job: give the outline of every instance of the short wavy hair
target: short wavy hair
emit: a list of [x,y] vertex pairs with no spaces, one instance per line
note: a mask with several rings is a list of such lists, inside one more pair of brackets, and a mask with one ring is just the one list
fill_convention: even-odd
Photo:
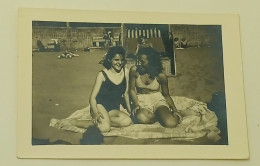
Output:
[[[141,55],[146,55],[148,60],[148,70],[147,72],[150,76],[150,78],[154,78],[160,74],[162,71],[163,73],[163,68],[162,66],[160,54],[154,49],[151,47],[147,47],[145,48],[140,48],[137,54],[137,58],[138,60]],[[137,66],[138,68],[138,72],[141,72],[138,66]]]
[[[126,52],[124,48],[123,47],[115,46],[114,47],[110,47],[108,51],[105,56],[104,60],[103,65],[106,69],[110,69],[111,67],[111,61],[113,57],[117,54],[123,55],[122,56],[124,60],[125,58],[125,56]],[[123,68],[125,64],[126,63],[123,63]]]

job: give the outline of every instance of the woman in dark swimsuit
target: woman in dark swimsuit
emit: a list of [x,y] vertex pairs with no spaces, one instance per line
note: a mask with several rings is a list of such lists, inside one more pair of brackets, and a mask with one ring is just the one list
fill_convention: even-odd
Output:
[[111,126],[114,127],[124,127],[128,126],[133,123],[130,117],[126,112],[120,111],[120,105],[122,101],[122,97],[124,98],[127,112],[130,113],[130,106],[128,90],[129,71],[124,67],[125,55],[125,50],[121,47],[111,47],[107,53],[103,64],[105,69],[98,73],[95,84],[91,93],[89,102],[90,102],[92,121],[86,120],[77,120],[73,119],[68,121],[63,122],[64,125],[73,125],[79,127],[86,128],[93,124],[97,125],[99,129],[103,132],[108,132]]

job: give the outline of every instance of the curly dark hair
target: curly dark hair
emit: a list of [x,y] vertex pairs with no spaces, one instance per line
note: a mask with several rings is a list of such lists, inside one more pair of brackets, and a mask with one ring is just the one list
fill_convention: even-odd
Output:
[[103,143],[104,141],[104,137],[100,130],[97,126],[93,125],[90,125],[87,129],[83,134],[83,136],[81,140],[80,139],[80,144],[83,145],[99,145]]
[[[114,47],[110,47],[107,53],[106,54],[103,64],[103,65],[106,69],[110,69],[111,67],[111,59],[117,54],[123,55],[122,56],[124,60],[125,58],[125,54],[126,52],[124,48],[123,47],[115,46]],[[123,68],[125,64],[123,62]]]
[[[149,74],[152,79],[159,75],[163,70],[162,64],[161,61],[160,55],[156,50],[151,47],[147,47],[145,48],[140,48],[137,54],[137,58],[138,60],[141,55],[146,55],[148,60],[148,69],[147,73]],[[139,73],[141,72],[140,69],[139,65],[138,64],[137,69]]]

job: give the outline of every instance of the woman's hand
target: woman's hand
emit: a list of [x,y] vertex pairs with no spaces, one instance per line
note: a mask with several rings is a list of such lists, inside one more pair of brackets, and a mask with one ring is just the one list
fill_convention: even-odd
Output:
[[178,117],[179,119],[179,124],[183,119],[183,117],[181,113],[179,112],[181,111],[171,109],[172,112],[174,117]]
[[132,111],[132,115],[135,116],[135,115],[138,109],[139,110],[140,110],[140,106],[136,106]]
[[92,119],[93,124],[97,124],[100,123],[101,124],[102,123],[102,119],[104,119],[104,118],[103,114],[99,112],[95,113],[92,111],[91,110],[91,114],[93,121]]
[[174,112],[174,116],[175,116],[179,117],[179,124],[183,119],[182,115],[178,112]]

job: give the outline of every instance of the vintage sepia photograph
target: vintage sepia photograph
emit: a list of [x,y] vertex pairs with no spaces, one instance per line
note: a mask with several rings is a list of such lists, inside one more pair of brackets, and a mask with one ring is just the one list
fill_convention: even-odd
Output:
[[[246,130],[242,72],[240,74],[241,60],[238,17],[231,15],[178,15],[162,13],[113,12],[97,11],[82,11],[35,9],[22,9],[19,16],[19,68],[18,75],[19,85],[18,120],[17,125],[18,141],[18,158],[75,158],[98,159],[237,159],[248,158],[248,150]],[[137,19],[140,14],[145,17]],[[125,16],[119,19],[118,15]],[[147,153],[153,151],[157,153]]]
[[153,24],[70,22],[32,21],[32,145],[49,145],[58,144],[75,145],[79,144],[128,145],[176,144],[187,145],[228,145],[223,59],[221,25]]

